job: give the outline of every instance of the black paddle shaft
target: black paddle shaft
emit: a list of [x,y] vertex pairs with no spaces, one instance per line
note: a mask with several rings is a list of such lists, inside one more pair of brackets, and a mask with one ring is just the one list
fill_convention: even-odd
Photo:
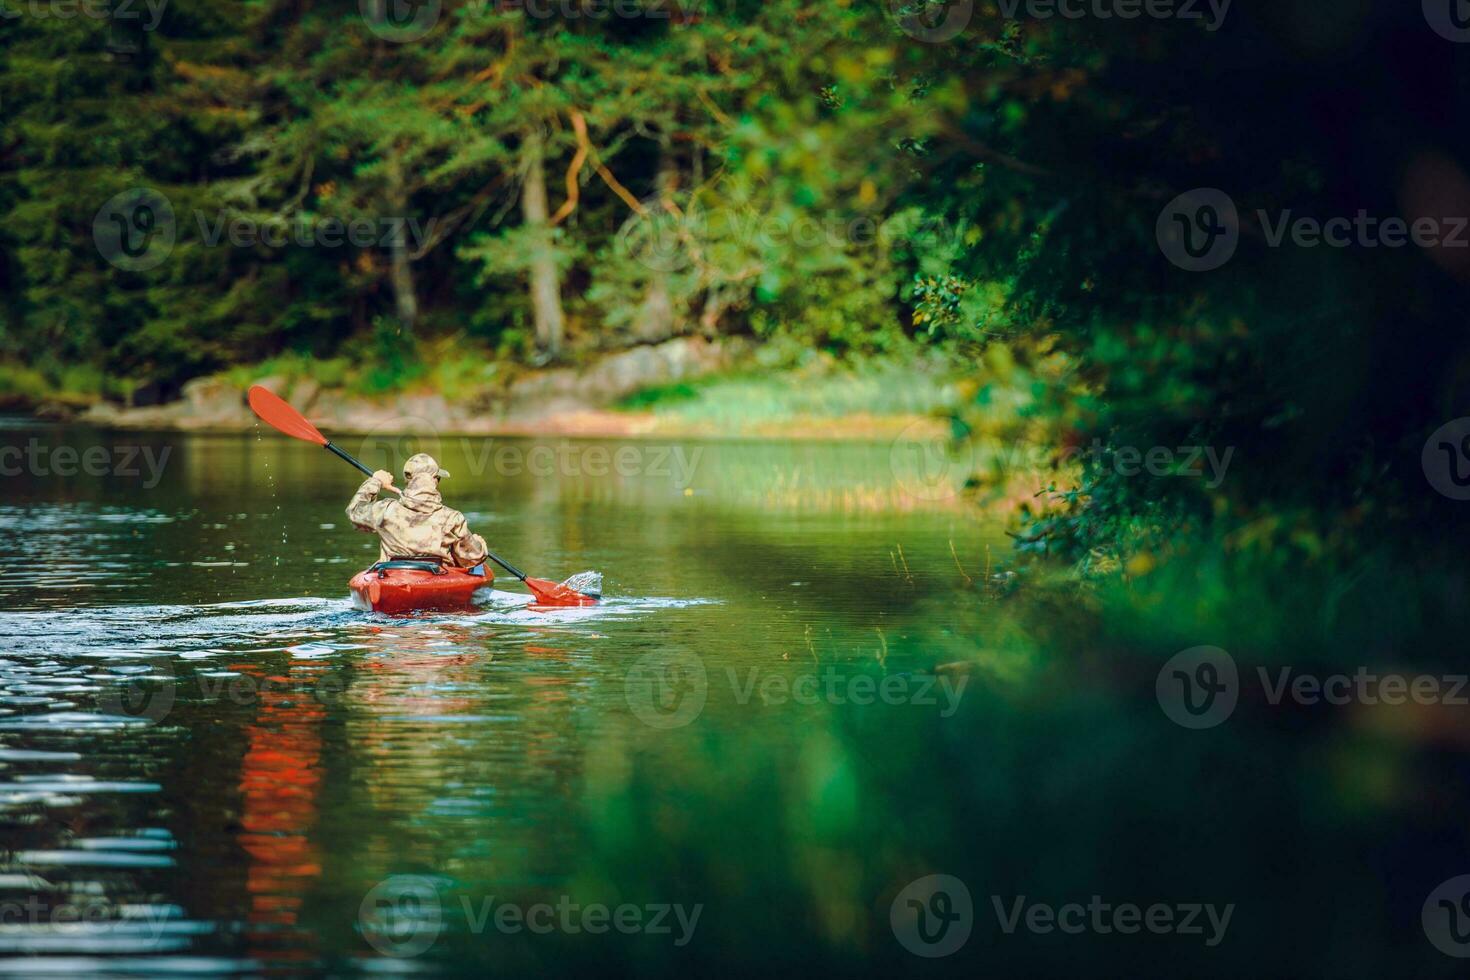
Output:
[[[373,471],[347,452],[328,441],[324,444],[325,448],[370,477],[374,475]],[[487,551],[487,556],[507,571],[522,581],[526,580],[525,574],[504,560]]]
[[374,475],[374,472],[350,454],[328,441],[324,445],[325,448],[347,462],[355,467],[363,473],[370,477]]
[[513,575],[524,582],[526,579],[526,575],[507,562],[493,554],[487,551],[487,556]]

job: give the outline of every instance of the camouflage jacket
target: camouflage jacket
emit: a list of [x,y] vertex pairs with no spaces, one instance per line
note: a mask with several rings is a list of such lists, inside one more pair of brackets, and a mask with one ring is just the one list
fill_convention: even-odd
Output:
[[469,568],[485,560],[488,546],[483,538],[470,532],[463,514],[444,505],[435,481],[430,475],[412,479],[400,498],[375,499],[382,488],[377,480],[370,478],[361,485],[346,509],[348,517],[359,530],[377,533],[380,540],[380,560],[419,556],[436,556],[448,564]]

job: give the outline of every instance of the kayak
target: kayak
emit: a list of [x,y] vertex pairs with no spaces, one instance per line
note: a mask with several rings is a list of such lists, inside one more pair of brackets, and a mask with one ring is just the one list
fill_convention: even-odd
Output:
[[348,583],[357,607],[377,612],[399,614],[422,610],[462,609],[471,605],[471,597],[477,589],[490,585],[494,574],[480,566],[470,570],[442,566],[430,561],[396,559],[378,562],[353,577]]

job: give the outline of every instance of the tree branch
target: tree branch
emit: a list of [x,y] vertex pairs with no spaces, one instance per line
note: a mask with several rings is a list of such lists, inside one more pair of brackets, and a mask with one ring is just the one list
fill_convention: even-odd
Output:
[[567,198],[551,217],[549,222],[552,227],[558,225],[576,209],[579,199],[579,175],[591,149],[584,117],[578,110],[570,110],[570,116],[579,146],[568,168],[565,179]]

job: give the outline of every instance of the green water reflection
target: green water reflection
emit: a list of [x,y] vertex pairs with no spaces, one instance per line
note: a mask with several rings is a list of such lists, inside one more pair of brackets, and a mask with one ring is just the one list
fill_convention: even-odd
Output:
[[[1046,638],[1065,615],[984,596],[986,558],[1008,548],[999,524],[905,484],[887,446],[344,439],[373,466],[428,448],[453,472],[445,494],[503,554],[541,576],[600,569],[610,601],[603,609],[542,616],[499,596],[476,615],[393,621],[350,610],[344,583],[375,551],[341,516],[356,476],[320,450],[275,438],[116,434],[16,426],[0,432],[0,446],[147,447],[162,464],[156,481],[120,472],[7,474],[0,538],[13,559],[0,581],[0,756],[1,900],[41,899],[47,911],[0,928],[5,969],[357,972],[391,967],[448,973],[842,972],[856,975],[1126,973],[1367,975],[1415,964],[1431,975],[1454,965],[1425,942],[1417,910],[1432,883],[1465,870],[1455,817],[1409,816],[1404,783],[1436,790],[1450,815],[1466,800],[1455,758],[1288,716],[1191,733],[1167,720],[1153,696],[1157,663],[1126,651],[1064,656]],[[1028,925],[1027,908],[1167,905],[1177,926],[1194,906],[1231,910],[1223,929],[1196,910],[1191,929],[1135,929],[1099,910],[1079,932]],[[932,937],[957,906],[904,890],[935,873],[957,877],[969,889],[968,938],[948,957],[924,959],[904,944],[918,914]],[[87,894],[99,917],[82,935],[56,926],[54,909]]]

